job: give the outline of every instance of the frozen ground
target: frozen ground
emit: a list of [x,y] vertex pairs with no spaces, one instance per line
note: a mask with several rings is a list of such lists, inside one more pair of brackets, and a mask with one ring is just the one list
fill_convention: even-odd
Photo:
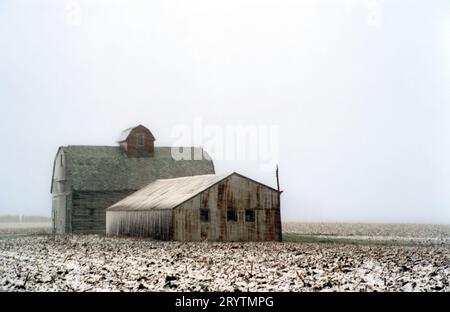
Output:
[[435,245],[450,244],[450,225],[416,224],[378,224],[356,223],[310,223],[288,222],[283,224],[283,231],[287,238],[291,234],[303,237],[326,238],[330,240],[375,241],[393,244],[426,245]]
[[51,222],[0,222],[0,230],[8,230],[27,229],[31,228],[38,229],[36,228],[42,229],[46,229],[50,230],[51,228]]
[[163,242],[126,238],[110,238],[92,235],[56,236],[36,236],[0,239],[0,291],[174,291],[364,291],[450,291],[449,281],[450,269],[450,246],[446,244],[435,246],[413,246],[305,243],[290,242],[276,243],[269,242],[259,243],[195,243]]
[[51,223],[47,222],[24,222],[20,223],[16,222],[0,222],[0,239],[11,237],[9,238],[15,237],[33,235],[42,235],[51,233]]
[[303,234],[313,235],[317,234],[322,235],[355,236],[385,236],[427,238],[431,237],[435,238],[440,237],[450,237],[450,225],[440,224],[401,224],[353,223],[313,223],[291,222],[283,222],[283,232]]

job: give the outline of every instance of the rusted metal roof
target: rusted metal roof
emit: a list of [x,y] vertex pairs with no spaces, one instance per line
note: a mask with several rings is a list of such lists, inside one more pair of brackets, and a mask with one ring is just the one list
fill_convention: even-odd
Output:
[[169,179],[159,179],[108,208],[109,211],[126,210],[140,210],[163,209],[173,209],[198,194],[226,178],[232,174],[224,174],[220,175],[210,174],[206,175],[201,175]]
[[173,209],[184,203],[195,196],[234,174],[238,175],[249,180],[262,185],[274,191],[277,191],[270,187],[233,172],[228,174],[210,174],[193,176],[170,179],[160,179],[153,182],[147,186],[109,207],[106,211],[122,211],[141,210],[164,209]]

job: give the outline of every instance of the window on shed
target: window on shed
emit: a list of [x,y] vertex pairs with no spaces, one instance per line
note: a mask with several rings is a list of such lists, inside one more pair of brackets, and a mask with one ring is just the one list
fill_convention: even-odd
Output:
[[248,222],[254,222],[255,220],[255,213],[254,209],[246,209],[245,212],[245,221]]
[[227,221],[237,221],[237,213],[235,208],[229,208],[227,211]]
[[200,221],[203,222],[209,222],[209,209],[200,209]]
[[140,146],[144,146],[144,142],[145,144],[144,140],[145,136],[144,138],[144,134],[137,134],[137,145]]
[[63,164],[63,154],[61,154],[60,157],[60,165],[62,168]]

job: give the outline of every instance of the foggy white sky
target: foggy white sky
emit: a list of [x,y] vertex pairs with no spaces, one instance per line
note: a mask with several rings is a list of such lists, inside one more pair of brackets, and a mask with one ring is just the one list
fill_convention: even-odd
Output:
[[[0,214],[51,214],[50,184],[53,158],[59,145],[79,144],[112,145],[122,129],[140,123],[149,127],[157,139],[156,144],[168,146],[173,143],[172,128],[180,124],[191,125],[196,117],[211,125],[280,125],[280,174],[283,193],[282,214],[283,220],[320,221],[450,223],[450,1],[350,1],[259,1],[255,0],[201,1],[124,1],[34,1],[6,0],[0,2],[0,130],[3,136],[0,157]],[[275,186],[274,172],[260,171],[258,162],[217,161],[216,172],[236,171]]]

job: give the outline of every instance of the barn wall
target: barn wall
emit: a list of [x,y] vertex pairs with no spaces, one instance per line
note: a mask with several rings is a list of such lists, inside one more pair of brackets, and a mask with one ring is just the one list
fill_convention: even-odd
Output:
[[72,203],[70,217],[71,215],[70,230],[68,231],[75,233],[105,233],[106,221],[106,208],[134,192],[132,191],[113,191],[105,192],[83,191],[73,191],[71,199]]
[[173,215],[174,229],[174,239],[181,241],[197,241],[201,240],[201,233],[200,228],[201,224],[199,215],[200,213],[199,206],[200,208],[200,197],[197,195],[192,199],[185,203],[181,206],[173,210],[174,216]]
[[[281,224],[277,192],[260,184],[236,175],[232,176],[198,195],[189,201],[174,209],[174,239],[182,241],[196,241],[205,239],[215,241],[252,241],[281,240]],[[200,222],[200,208],[209,208],[210,222]],[[227,221],[227,208],[235,208],[237,212],[237,222]],[[255,222],[245,222],[245,209],[255,209]]]
[[58,196],[59,195],[54,195],[52,198],[52,214],[53,230],[55,234],[62,234],[66,232],[66,196],[62,195]]
[[146,211],[108,211],[106,214],[106,234],[113,236],[131,236],[146,237],[164,240],[171,240],[173,237],[172,210],[148,210]]

